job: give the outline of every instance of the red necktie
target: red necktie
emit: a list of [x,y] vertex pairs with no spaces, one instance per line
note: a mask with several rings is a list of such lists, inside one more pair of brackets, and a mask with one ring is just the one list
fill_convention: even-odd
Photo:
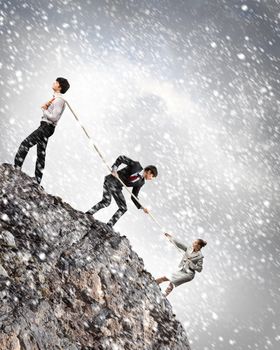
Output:
[[51,100],[46,103],[47,106],[49,107],[55,99],[55,98],[54,96]]
[[137,175],[131,175],[129,178],[130,181],[132,182],[137,179],[138,179],[139,176]]

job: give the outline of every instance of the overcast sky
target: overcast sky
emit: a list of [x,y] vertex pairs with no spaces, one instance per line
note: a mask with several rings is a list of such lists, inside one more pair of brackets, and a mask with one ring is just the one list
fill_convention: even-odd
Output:
[[[51,86],[56,77],[63,76],[70,80],[71,88],[65,96],[79,116],[110,165],[121,153],[140,161],[142,165],[155,164],[160,172],[157,179],[146,184],[139,197],[167,230],[187,243],[199,237],[208,240],[205,250],[204,269],[192,282],[176,288],[169,298],[177,317],[185,327],[193,350],[264,349],[278,350],[280,341],[279,315],[279,211],[280,205],[279,184],[279,72],[280,42],[279,37],[280,1],[195,0],[97,1],[56,0],[0,1],[1,62],[0,162],[12,162],[20,142],[39,125],[41,115],[40,106],[52,96]],[[70,112],[66,109],[48,146],[45,172],[42,184],[49,193],[60,196],[75,208],[84,211],[101,199],[103,180],[107,170],[89,144]],[[149,217],[136,209],[126,194],[129,210],[115,226],[115,230],[128,237],[134,249],[144,260],[146,268],[156,277],[175,271],[181,257]],[[33,176],[36,153],[33,149],[22,169]],[[95,215],[98,219],[107,221],[116,209],[115,204]]]

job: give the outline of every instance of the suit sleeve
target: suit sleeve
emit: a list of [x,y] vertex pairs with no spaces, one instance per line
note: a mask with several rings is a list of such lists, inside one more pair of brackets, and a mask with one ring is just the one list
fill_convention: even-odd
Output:
[[172,238],[172,242],[180,249],[184,251],[188,250],[187,249],[187,246],[180,242],[174,238]]
[[121,164],[131,165],[135,162],[134,161],[127,157],[123,155],[122,155],[118,157],[115,162],[112,166],[112,170],[115,171],[116,171]]
[[53,122],[57,122],[58,121],[60,117],[64,106],[64,101],[60,98],[58,98],[53,101],[54,108],[52,112],[50,112],[47,110],[43,110],[43,115],[47,117],[47,119]]
[[[137,186],[139,187],[134,187],[132,191],[133,195],[138,198],[138,195],[141,188],[141,186]],[[135,199],[132,195],[131,198],[131,199],[135,205],[138,209],[141,209],[142,207]]]
[[195,263],[191,261],[189,261],[189,267],[194,270],[198,272],[201,272],[203,268],[203,259],[202,257],[196,262],[198,263]]

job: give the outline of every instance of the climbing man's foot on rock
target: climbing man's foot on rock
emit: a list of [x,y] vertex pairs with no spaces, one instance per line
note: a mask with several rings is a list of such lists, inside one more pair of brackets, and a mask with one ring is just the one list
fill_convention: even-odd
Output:
[[33,184],[38,186],[40,190],[44,190],[44,187],[40,184],[39,180],[35,177],[31,177]]
[[110,222],[109,221],[106,225],[110,228],[113,229],[113,224]]
[[90,211],[84,213],[86,214],[86,215],[89,220],[89,221],[94,222],[95,220],[92,214],[90,213],[88,212]]

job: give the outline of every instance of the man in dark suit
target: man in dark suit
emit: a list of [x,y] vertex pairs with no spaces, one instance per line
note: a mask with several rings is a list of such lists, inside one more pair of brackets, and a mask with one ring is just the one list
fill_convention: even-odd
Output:
[[43,113],[42,119],[39,127],[26,138],[24,139],[19,148],[15,157],[14,164],[16,169],[21,169],[23,165],[25,159],[31,147],[37,145],[37,158],[35,170],[35,179],[38,184],[40,184],[43,176],[44,167],[45,167],[46,150],[49,138],[52,136],[55,131],[56,126],[60,119],[64,111],[65,107],[65,101],[62,96],[70,87],[70,85],[66,78],[58,77],[52,86],[54,94],[52,99],[44,104],[41,108]]
[[[119,156],[112,167],[112,173],[106,176],[103,187],[103,197],[101,201],[95,205],[88,211],[85,213],[90,214],[94,214],[99,210],[110,205],[112,196],[115,200],[119,208],[109,221],[107,224],[112,227],[127,210],[126,202],[122,190],[123,186],[117,178],[118,176],[127,187],[133,187],[132,194],[137,197],[141,188],[144,184],[146,180],[151,180],[156,177],[158,173],[156,167],[152,165],[145,167],[144,169],[138,161],[134,161],[125,156]],[[133,196],[130,197],[138,209],[142,209],[146,213],[148,213],[148,209],[143,207],[137,202]],[[122,164],[127,165],[121,170],[117,171],[118,167]]]

